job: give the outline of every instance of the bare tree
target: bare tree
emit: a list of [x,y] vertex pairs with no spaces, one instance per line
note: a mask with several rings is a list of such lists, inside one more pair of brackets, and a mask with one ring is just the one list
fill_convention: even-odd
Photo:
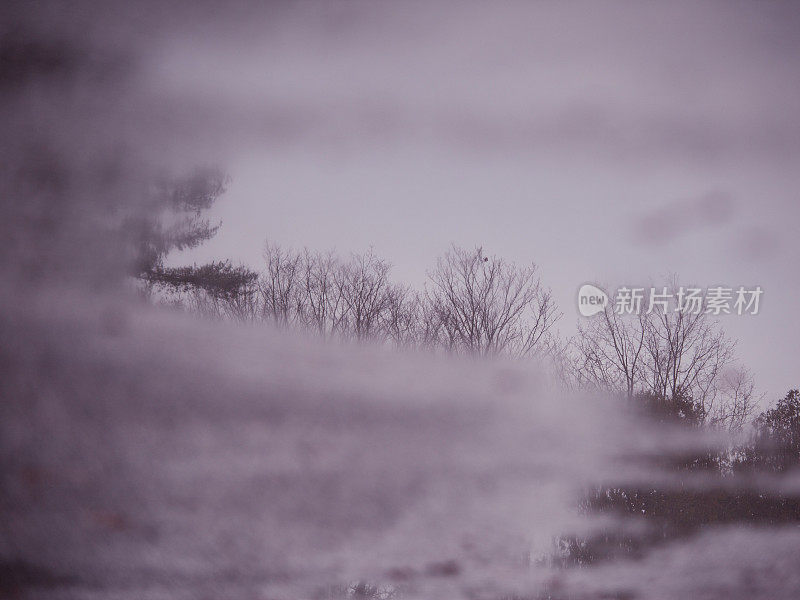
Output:
[[648,328],[646,315],[642,314],[632,317],[624,317],[615,313],[612,307],[608,306],[604,311],[585,325],[580,325],[579,330],[574,342],[578,358],[577,374],[579,382],[601,388],[625,393],[628,397],[632,397],[641,381],[645,356],[645,341]]
[[651,318],[647,320],[645,341],[647,356],[644,366],[644,385],[646,390],[665,398],[673,398],[682,395],[690,397],[699,404],[704,416],[708,416],[717,395],[723,369],[731,365],[734,358],[735,343],[727,338],[717,322],[711,321],[706,313],[700,312],[695,314],[685,311],[652,312]]
[[339,324],[340,334],[360,340],[380,337],[380,326],[386,321],[381,318],[389,306],[390,286],[388,276],[391,266],[388,262],[379,258],[370,250],[366,254],[358,255],[354,254],[348,263],[338,263],[334,273],[334,280],[343,316]]
[[386,342],[398,347],[430,348],[481,355],[505,354],[520,357],[554,352],[558,346],[550,333],[551,326],[559,317],[549,291],[541,286],[535,266],[518,267],[499,258],[483,256],[482,249],[466,250],[455,247],[439,259],[424,293],[415,292],[411,287],[392,283],[389,278],[391,265],[370,251],[364,254],[354,254],[344,262],[334,252],[322,253],[287,249],[266,242],[264,250],[265,267],[256,281],[251,279],[254,273],[248,273],[246,282],[236,288],[236,293],[196,290],[190,295],[170,299],[207,316],[233,318],[239,320],[259,318],[271,321],[282,327],[308,329],[321,335]]
[[741,366],[727,368],[722,374],[718,386],[718,395],[707,408],[707,420],[710,425],[724,428],[730,431],[739,431],[750,421],[761,398],[756,396],[754,379],[749,369]]
[[302,288],[303,256],[299,253],[290,250],[286,250],[275,244],[266,243],[263,255],[266,265],[266,269],[259,281],[259,290],[261,297],[262,318],[270,319],[280,326],[289,327],[295,324],[304,313],[303,306],[304,297]]
[[341,263],[333,252],[323,253],[312,253],[307,249],[303,251],[301,276],[302,288],[302,296],[300,304],[302,321],[305,326],[323,336],[333,335],[341,332],[346,314],[336,283],[336,272]]
[[[572,344],[579,382],[632,396],[640,394],[666,401],[690,401],[703,423],[734,429],[741,427],[752,413],[755,402],[753,381],[750,372],[735,364],[735,343],[726,336],[719,323],[703,312],[671,309],[644,311],[631,315],[620,315],[610,307],[582,326]],[[670,285],[677,288],[677,281],[673,278]]]
[[557,312],[549,290],[542,288],[534,265],[519,267],[500,258],[485,256],[480,246],[470,251],[454,246],[438,260],[436,268],[429,274],[430,287],[426,296],[431,309],[429,314],[436,322],[431,326],[438,331],[442,344],[449,350],[479,355],[494,355],[504,353],[516,356],[531,356],[543,349],[546,337],[553,324],[560,316]]
[[382,314],[381,327],[387,341],[399,348],[425,347],[429,345],[429,341],[425,336],[425,330],[423,326],[425,322],[424,313],[425,308],[423,301],[418,294],[408,286],[399,284],[392,284],[387,288],[385,309]]

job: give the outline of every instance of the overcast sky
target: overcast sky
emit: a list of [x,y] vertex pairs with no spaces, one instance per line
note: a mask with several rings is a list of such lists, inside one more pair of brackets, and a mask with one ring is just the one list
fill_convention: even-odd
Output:
[[215,115],[217,124],[198,136],[198,143],[218,151],[234,181],[210,215],[224,222],[218,236],[197,250],[172,258],[176,263],[228,258],[258,267],[265,238],[289,246],[359,252],[371,246],[394,264],[394,279],[421,284],[434,259],[452,243],[475,246],[518,262],[535,261],[564,313],[559,329],[571,334],[578,319],[574,294],[583,282],[647,287],[673,272],[686,284],[763,287],[761,315],[725,317],[724,328],[740,340],[739,357],[755,371],[758,387],[773,398],[800,384],[796,363],[800,352],[798,216],[800,211],[800,11],[792,2],[643,3],[592,4],[431,6],[423,3],[301,5],[233,15],[218,22],[199,21],[156,43],[150,76],[159,93],[193,97],[195,110]]

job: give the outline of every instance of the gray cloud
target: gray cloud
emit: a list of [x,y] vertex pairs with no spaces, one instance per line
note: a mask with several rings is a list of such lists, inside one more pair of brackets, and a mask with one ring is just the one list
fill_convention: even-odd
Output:
[[715,228],[729,223],[735,214],[736,205],[731,195],[721,191],[712,191],[696,197],[677,201],[646,212],[634,220],[632,228],[634,242],[644,245],[663,245],[674,241],[685,235],[707,229]]

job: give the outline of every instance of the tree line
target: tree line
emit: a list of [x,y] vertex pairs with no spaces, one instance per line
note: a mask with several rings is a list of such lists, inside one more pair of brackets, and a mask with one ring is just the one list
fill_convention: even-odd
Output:
[[[295,250],[265,243],[262,268],[258,271],[226,261],[179,267],[165,266],[165,258],[171,250],[193,247],[212,237],[218,228],[201,215],[224,191],[229,179],[219,170],[206,169],[156,187],[160,216],[134,221],[133,274],[150,298],[214,318],[270,322],[279,328],[312,331],[321,336],[470,355],[533,358],[547,363],[564,386],[621,396],[652,420],[740,432],[749,424],[749,435],[735,446],[675,457],[668,467],[681,483],[697,470],[710,477],[708,489],[693,489],[690,484],[669,487],[601,486],[585,495],[581,505],[584,510],[643,520],[648,525],[637,534],[602,531],[588,538],[564,536],[556,540],[555,559],[566,564],[590,564],[613,556],[639,556],[644,548],[690,534],[711,523],[773,524],[800,521],[800,496],[776,492],[756,492],[730,485],[750,473],[779,474],[800,467],[800,392],[792,390],[775,405],[754,417],[759,402],[751,372],[736,360],[736,344],[709,314],[667,311],[620,315],[610,307],[580,324],[574,336],[564,339],[553,329],[561,315],[535,264],[519,265],[485,253],[482,247],[466,248],[453,246],[435,261],[422,290],[390,280],[391,264],[371,251],[343,257],[332,251]],[[667,285],[678,288],[675,277]]]
[[390,281],[391,264],[371,251],[343,258],[335,253],[285,249],[275,244],[266,244],[264,252],[264,268],[260,273],[224,262],[200,266],[156,270],[147,276],[148,285],[159,292],[161,298],[211,317],[268,321],[280,327],[310,330],[322,336],[358,340],[373,340],[403,348],[427,348],[481,356],[507,355],[521,358],[540,355],[553,343],[552,327],[559,317],[550,290],[542,287],[535,265],[518,266],[495,256],[486,256],[481,248],[466,249],[454,246],[438,259],[422,291]]
[[[225,191],[230,178],[219,169],[203,167],[179,178],[165,178],[153,187],[153,210],[131,225],[135,233],[133,272],[151,298],[211,317],[248,321],[267,321],[280,328],[310,331],[324,337],[375,342],[402,348],[425,349],[458,354],[540,359],[552,367],[553,374],[567,387],[596,390],[633,399],[653,412],[695,426],[714,426],[736,431],[751,423],[759,402],[751,372],[736,359],[736,344],[709,314],[661,310],[635,315],[618,315],[611,306],[580,324],[574,337],[559,337],[554,326],[562,316],[535,263],[520,265],[487,253],[479,246],[468,248],[454,246],[436,259],[421,290],[391,280],[391,264],[371,251],[342,257],[334,251],[297,250],[266,242],[260,271],[226,261],[179,267],[167,267],[164,260],[171,251],[194,247],[214,236],[219,227],[202,216]],[[666,283],[676,289],[676,277]]]

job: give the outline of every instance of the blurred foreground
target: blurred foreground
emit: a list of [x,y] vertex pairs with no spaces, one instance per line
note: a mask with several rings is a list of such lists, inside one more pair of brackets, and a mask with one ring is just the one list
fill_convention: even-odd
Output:
[[[473,6],[453,28],[445,7],[400,19],[381,4],[313,10],[249,3],[224,11],[215,3],[6,3],[0,16],[0,354],[0,598],[281,598],[466,598],[480,600],[551,598],[796,598],[800,593],[800,482],[795,468],[734,470],[733,440],[707,430],[661,423],[606,399],[561,392],[529,364],[394,352],[372,345],[342,345],[281,333],[262,324],[213,323],[147,304],[127,288],[142,239],[154,241],[153,254],[167,255],[170,229],[158,183],[198,166],[254,156],[266,145],[281,183],[296,193],[331,155],[350,157],[369,172],[372,157],[401,158],[386,187],[401,190],[414,216],[440,198],[461,200],[457,190],[401,188],[430,153],[453,163],[454,176],[506,159],[527,174],[532,165],[510,158],[525,150],[527,157],[574,155],[575,148],[623,161],[656,147],[649,160],[749,160],[757,149],[772,162],[797,156],[795,129],[777,117],[796,112],[784,93],[762,121],[736,120],[730,136],[714,94],[739,98],[715,87],[706,102],[692,103],[683,131],[708,122],[705,134],[675,136],[671,113],[636,112],[581,87],[566,94],[579,100],[563,115],[563,98],[539,93],[551,88],[546,67],[532,86],[527,57],[547,53],[580,11],[551,8],[542,15],[517,6],[495,21]],[[558,237],[556,250],[569,253],[562,239],[576,211],[555,196],[569,218],[559,226],[555,208],[536,204],[536,219],[513,218],[526,228],[535,221]],[[455,52],[486,29],[490,38],[534,45],[519,53],[513,42],[490,61]],[[330,200],[321,178],[319,202],[351,222],[355,210],[344,192]],[[441,237],[444,224],[464,226],[441,206],[424,224]],[[621,23],[638,45],[640,34],[619,8],[603,16],[605,26]],[[586,18],[567,40],[581,48],[598,24]],[[792,65],[769,56],[769,80],[785,82]],[[609,54],[636,57],[634,72],[651,72],[650,64],[624,46]],[[278,210],[269,216],[274,231],[293,226]],[[375,222],[404,212],[388,200]],[[529,32],[550,22],[564,23],[544,37]],[[528,93],[498,95],[485,81]],[[296,173],[280,172],[286,155],[298,160]],[[498,188],[489,176],[480,192],[494,199]],[[654,90],[674,87],[667,68]],[[742,28],[751,21],[746,10],[733,20]],[[215,227],[199,223],[199,239]],[[385,38],[398,46],[382,55]],[[557,178],[580,180],[568,169]],[[755,60],[747,72],[763,74]],[[702,21],[686,15],[675,23]]]
[[[635,418],[603,400],[561,397],[517,365],[452,360],[292,339],[265,328],[205,323],[115,297],[88,300],[69,294],[41,298],[27,306],[5,304],[2,314],[2,377],[0,590],[7,597],[56,598],[336,598],[345,597],[460,598],[790,598],[800,592],[800,538],[797,534],[796,504],[788,504],[783,519],[772,519],[769,497],[798,491],[796,479],[750,478],[720,482],[710,474],[679,477],[663,466],[721,442]],[[721,527],[700,519],[667,539],[647,529],[645,521],[579,510],[579,494],[591,485],[611,482],[695,496],[684,508],[696,511],[758,485],[761,515],[718,512]],[[585,555],[568,548],[570,536],[596,543]]]

